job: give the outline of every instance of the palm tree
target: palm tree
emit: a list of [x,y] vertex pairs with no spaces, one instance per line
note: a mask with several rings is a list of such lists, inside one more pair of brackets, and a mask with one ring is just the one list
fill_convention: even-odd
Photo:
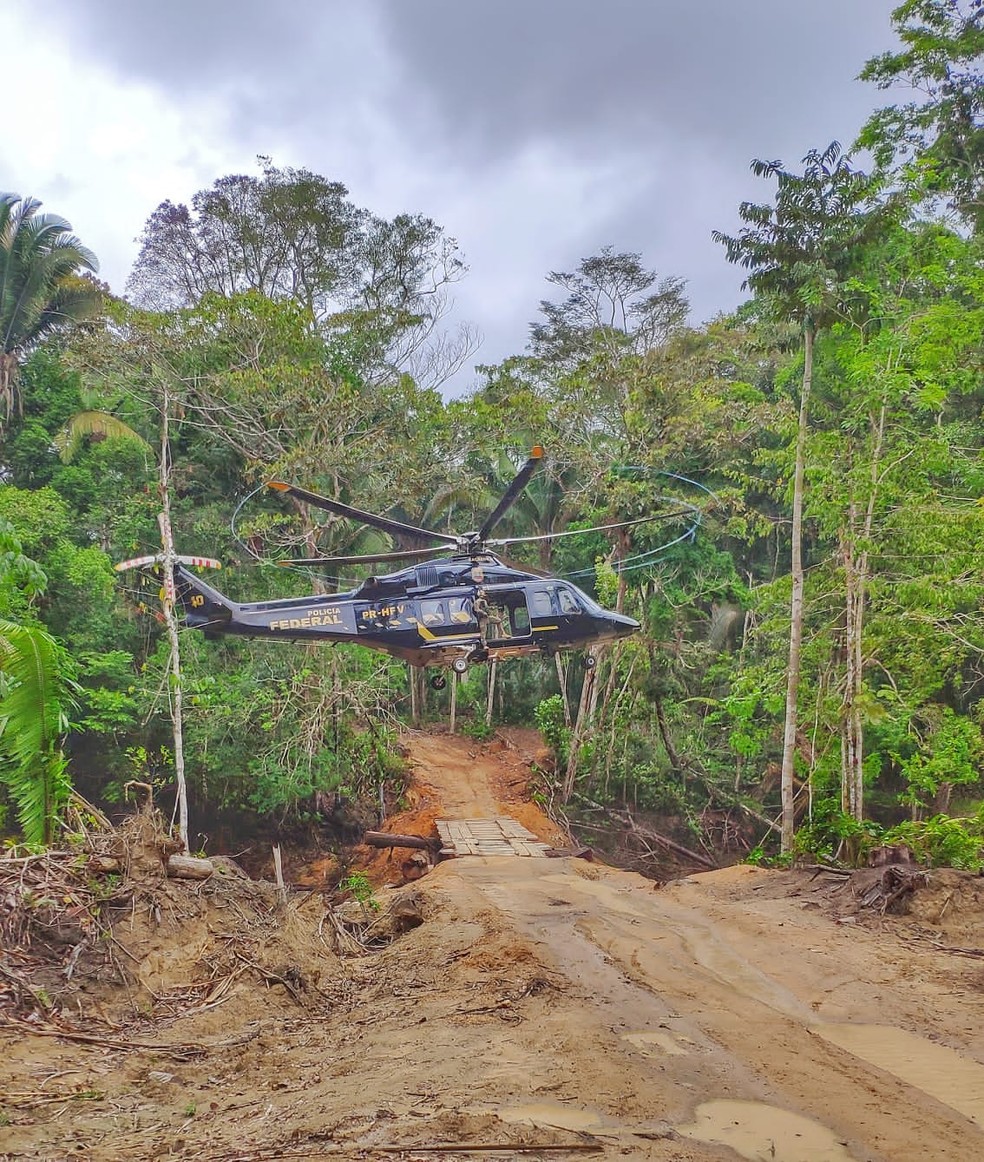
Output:
[[111,438],[124,438],[140,445],[146,453],[153,454],[150,446],[137,432],[122,420],[108,412],[96,409],[88,409],[76,413],[67,420],[65,424],[54,437],[53,443],[63,463],[72,463],[79,454],[86,437]]
[[0,193],[0,403],[8,419],[14,410],[20,357],[50,334],[65,325],[91,317],[99,310],[102,294],[95,284],[82,276],[82,272],[94,272],[99,268],[95,256],[72,234],[70,224],[56,215],[38,214],[41,203],[34,199]]
[[7,787],[17,807],[19,821],[26,840],[34,845],[51,843],[54,827],[72,791],[61,740],[67,729],[66,706],[71,702],[71,684],[63,675],[56,641],[38,625],[19,625],[0,618],[0,779]]

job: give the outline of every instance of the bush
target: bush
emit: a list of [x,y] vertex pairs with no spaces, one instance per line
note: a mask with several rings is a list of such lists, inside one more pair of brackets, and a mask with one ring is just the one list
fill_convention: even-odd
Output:
[[558,769],[564,769],[568,762],[571,734],[571,730],[565,723],[563,698],[560,694],[556,694],[538,703],[535,712],[536,724],[545,741],[555,756]]
[[881,840],[885,843],[905,842],[919,860],[931,865],[978,871],[984,866],[984,831],[981,819],[958,819],[943,815],[937,815],[927,820],[903,822],[885,833]]

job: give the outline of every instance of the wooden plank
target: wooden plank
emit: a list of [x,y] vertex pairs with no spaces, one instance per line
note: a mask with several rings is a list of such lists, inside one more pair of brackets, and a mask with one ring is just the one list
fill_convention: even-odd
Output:
[[435,821],[442,844],[442,855],[472,855],[484,857],[542,857],[548,845],[540,843],[534,834],[512,817],[501,817]]

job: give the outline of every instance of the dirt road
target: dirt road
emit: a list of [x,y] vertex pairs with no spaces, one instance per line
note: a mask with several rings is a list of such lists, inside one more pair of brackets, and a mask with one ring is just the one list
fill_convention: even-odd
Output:
[[[222,1004],[115,1036],[165,1046],[158,1051],[79,1045],[1,1030],[0,1088],[63,1100],[1,1102],[8,1123],[0,1129],[0,1147],[10,1158],[199,1158],[225,1162],[281,1158],[510,1158],[749,1159],[785,1162],[952,1162],[984,1156],[984,961],[981,957],[983,881],[946,872],[916,897],[913,916],[895,919],[859,914],[842,880],[739,866],[663,886],[581,860],[472,857],[446,861],[414,885],[376,892],[384,912],[395,899],[417,925],[374,953],[338,958],[298,933],[283,949],[309,981],[302,996],[268,976],[262,989],[242,974]],[[411,815],[389,823],[395,831],[440,809],[451,818],[511,812],[549,843],[558,840],[518,786],[525,756],[454,739],[420,737],[411,743],[420,783]],[[167,931],[138,952],[163,980]],[[223,918],[209,904],[194,937],[216,940]],[[322,908],[302,903],[291,915],[294,924],[321,927]],[[176,1063],[165,1047],[195,1042],[209,1051]],[[190,974],[197,962],[190,955],[169,972]]]

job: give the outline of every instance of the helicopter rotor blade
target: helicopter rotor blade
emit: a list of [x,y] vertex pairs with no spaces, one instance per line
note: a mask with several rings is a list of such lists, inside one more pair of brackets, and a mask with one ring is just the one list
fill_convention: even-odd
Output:
[[532,448],[528,459],[517,475],[512,481],[493,511],[485,521],[478,533],[479,540],[484,541],[523,491],[534,473],[540,466],[543,456],[543,448],[537,445]]
[[584,535],[597,532],[613,531],[662,520],[666,520],[681,516],[688,516],[698,511],[695,506],[664,513],[581,529],[571,529],[551,533],[496,539],[489,541],[489,545],[494,547],[541,541],[554,540],[566,537]]
[[268,487],[291,496],[313,506],[360,521],[393,535],[408,537],[418,540],[440,541],[443,545],[457,546],[457,538],[451,534],[441,533],[413,526],[390,518],[367,512],[284,482],[274,480],[267,482]]
[[531,574],[548,579],[553,579],[557,575],[525,563],[521,563],[501,553],[496,552],[495,556],[507,567],[514,570]]
[[277,564],[284,567],[334,565],[344,566],[405,560],[425,559],[446,552],[446,546],[437,546],[429,548],[388,553],[342,556],[328,556],[280,560]]

